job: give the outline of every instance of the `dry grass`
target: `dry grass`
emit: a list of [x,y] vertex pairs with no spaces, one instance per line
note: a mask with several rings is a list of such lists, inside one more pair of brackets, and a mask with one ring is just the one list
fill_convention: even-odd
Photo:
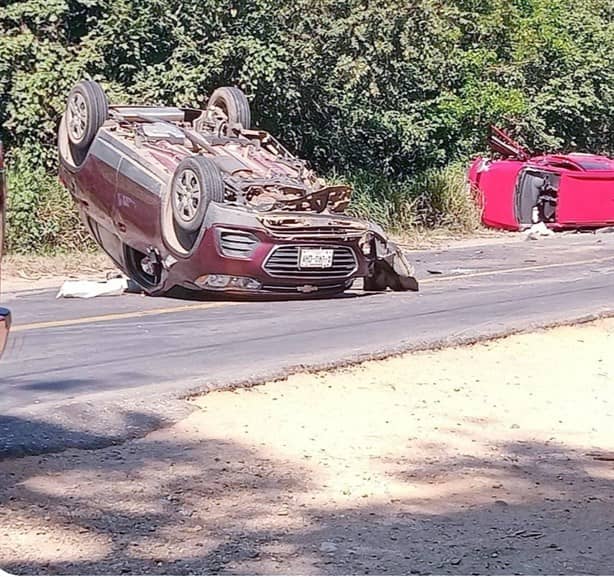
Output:
[[109,258],[103,253],[74,253],[46,256],[7,255],[2,261],[2,290],[11,291],[58,286],[65,280],[72,278],[91,278],[102,279],[110,272],[117,272],[116,268]]
[[79,276],[93,274],[104,274],[109,271],[113,271],[117,269],[106,254],[100,252],[92,253],[80,253],[76,252],[49,256],[7,255],[3,261],[2,266],[3,274],[9,277],[15,277],[34,280],[52,276]]
[[393,180],[378,174],[358,172],[348,177],[354,189],[350,211],[357,216],[373,220],[390,232],[413,235],[422,231],[437,231],[441,229],[463,235],[471,234],[480,229],[480,215],[467,185],[466,168],[463,164],[452,164],[442,168],[434,168],[406,180]]
[[447,227],[435,228],[416,227],[411,229],[390,234],[390,238],[403,248],[409,250],[431,249],[444,247],[490,243],[505,242],[519,238],[519,233],[490,229],[481,227],[471,231],[460,231],[456,229]]

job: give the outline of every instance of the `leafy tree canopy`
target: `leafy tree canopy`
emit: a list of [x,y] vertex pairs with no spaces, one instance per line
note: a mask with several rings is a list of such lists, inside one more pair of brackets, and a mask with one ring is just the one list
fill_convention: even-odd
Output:
[[614,4],[609,0],[417,0],[410,2],[387,0],[132,0],[8,0],[0,8],[0,135],[15,155],[20,151],[51,170],[55,162],[55,133],[66,95],[75,82],[85,76],[102,82],[113,101],[199,105],[219,85],[236,85],[245,90],[252,102],[256,124],[271,131],[321,169],[344,173],[369,169],[390,177],[404,178],[478,152],[489,123],[503,124],[534,149],[554,148],[612,152],[614,148]]

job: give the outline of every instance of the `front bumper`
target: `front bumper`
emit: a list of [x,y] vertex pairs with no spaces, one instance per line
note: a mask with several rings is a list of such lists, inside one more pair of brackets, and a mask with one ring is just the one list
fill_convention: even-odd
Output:
[[[190,289],[219,291],[246,294],[304,295],[340,292],[348,288],[355,278],[381,276],[383,266],[387,277],[408,277],[413,281],[409,283],[398,282],[387,285],[396,290],[417,290],[412,268],[398,248],[386,239],[382,230],[376,225],[346,216],[296,213],[267,213],[263,215],[235,207],[212,204],[207,213],[204,234],[195,250],[186,258],[172,259],[172,266],[168,267],[168,286],[180,285]],[[300,251],[308,248],[332,250],[332,263],[321,269],[300,267]]]
[[[300,295],[325,292],[339,292],[349,287],[355,278],[366,276],[369,272],[370,261],[361,251],[358,241],[294,240],[273,239],[262,230],[235,228],[225,226],[214,226],[207,230],[197,250],[187,259],[179,259],[169,270],[169,282],[192,289],[254,294]],[[311,269],[301,268],[298,261],[300,250],[305,248],[333,250],[333,266],[326,269]],[[255,239],[243,256],[227,249],[224,243],[224,235],[237,239]],[[249,245],[248,241],[241,243],[236,242],[231,246]]]

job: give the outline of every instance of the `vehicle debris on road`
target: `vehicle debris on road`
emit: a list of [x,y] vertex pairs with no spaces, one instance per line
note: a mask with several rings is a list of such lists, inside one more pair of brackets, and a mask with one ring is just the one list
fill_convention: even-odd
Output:
[[554,235],[554,231],[548,228],[545,223],[540,221],[534,224],[528,229],[525,232],[525,240],[536,240],[540,238],[547,237]]
[[250,107],[244,92],[232,86],[215,89],[204,109],[166,107],[109,105],[102,87],[94,81],[82,81],[71,90],[59,130],[60,180],[71,194],[89,233],[124,273],[151,295],[162,295],[177,285],[191,290],[259,295],[301,296],[306,294],[331,295],[346,291],[356,278],[364,278],[365,291],[419,290],[414,271],[401,249],[388,240],[380,226],[345,214],[351,195],[350,186],[329,184],[267,132],[252,128]]

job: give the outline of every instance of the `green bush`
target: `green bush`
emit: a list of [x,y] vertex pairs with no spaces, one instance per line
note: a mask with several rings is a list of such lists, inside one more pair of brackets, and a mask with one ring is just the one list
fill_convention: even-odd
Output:
[[16,159],[8,173],[8,182],[9,188],[7,218],[7,250],[14,253],[46,252],[91,250],[93,245],[80,222],[69,194],[56,177],[49,175],[42,167],[32,168],[26,159]]

